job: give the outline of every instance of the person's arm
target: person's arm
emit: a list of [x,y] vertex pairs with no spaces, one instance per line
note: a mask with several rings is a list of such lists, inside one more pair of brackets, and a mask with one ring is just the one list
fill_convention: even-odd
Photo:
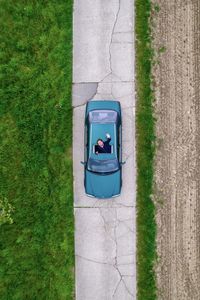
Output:
[[106,136],[107,140],[103,143],[105,144],[109,144],[111,140],[111,138],[110,134],[106,133]]

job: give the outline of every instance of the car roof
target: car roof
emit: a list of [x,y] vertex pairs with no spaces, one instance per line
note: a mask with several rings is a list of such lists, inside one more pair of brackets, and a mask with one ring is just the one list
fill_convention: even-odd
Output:
[[97,155],[94,153],[93,152],[93,145],[96,145],[99,138],[103,140],[104,141],[106,141],[106,133],[109,133],[111,137],[110,145],[113,145],[113,153],[111,154],[104,154],[98,155],[98,159],[102,159],[102,158],[106,159],[109,158],[111,159],[116,158],[116,152],[117,154],[116,147],[116,138],[117,140],[116,131],[116,124],[114,123],[108,123],[104,124],[98,123],[90,123],[89,138],[89,157],[97,159]]

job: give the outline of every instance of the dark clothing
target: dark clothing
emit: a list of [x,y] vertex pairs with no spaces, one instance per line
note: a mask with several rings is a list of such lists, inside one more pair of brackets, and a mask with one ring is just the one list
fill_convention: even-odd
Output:
[[103,141],[104,145],[103,147],[98,146],[100,145],[95,145],[95,154],[96,152],[101,153],[111,153],[111,145],[109,145],[109,144],[111,140],[111,138],[107,138],[107,139],[104,143]]

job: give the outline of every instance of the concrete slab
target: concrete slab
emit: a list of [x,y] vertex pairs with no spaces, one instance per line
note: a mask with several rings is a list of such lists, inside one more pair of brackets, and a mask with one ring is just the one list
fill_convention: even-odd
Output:
[[76,272],[77,276],[76,291],[76,299],[83,300],[87,299],[88,300],[93,300],[112,299],[113,289],[117,288],[116,287],[116,282],[120,281],[120,276],[113,267],[107,264],[96,263],[86,259],[82,259],[81,257],[76,257]]
[[76,107],[84,104],[88,102],[87,101],[91,100],[96,94],[97,93],[98,83],[93,82],[91,83],[85,83],[73,84],[72,93],[72,101],[73,107]]
[[[122,226],[127,217],[131,216],[133,212],[132,208],[75,208],[76,228],[76,235],[75,239],[76,245],[76,279],[77,281],[76,298],[82,300],[89,299],[93,300],[112,299],[134,299],[135,281],[135,243],[133,243],[133,238],[130,230],[134,230],[135,226],[133,220],[130,228],[124,227]],[[124,245],[125,239],[129,245],[129,248]],[[86,218],[89,222],[85,222]]]
[[133,33],[134,19],[134,12],[133,7],[134,3],[130,1],[124,0],[119,0],[120,9],[119,10],[117,21],[116,23],[114,32],[126,33],[129,32]]
[[119,7],[119,1],[117,0],[104,1],[98,0],[88,0],[84,1],[76,0],[74,3],[74,45],[75,45],[73,53],[74,60],[73,77],[73,82],[100,82],[106,75],[110,73],[110,57],[109,50],[113,28]]
[[123,108],[131,107],[135,106],[135,100],[134,85],[132,81],[130,82],[112,81],[113,77],[110,77],[106,79],[108,80],[112,80],[107,82],[106,81],[105,79],[104,81],[99,83],[97,88],[96,93],[92,99],[95,100],[103,99],[112,100],[116,100],[120,101],[122,109]]
[[119,76],[123,81],[133,80],[133,56],[132,45],[128,45],[127,42],[132,44],[133,40],[133,5],[130,0],[110,0],[105,3],[100,0],[94,0],[80,1],[76,0],[74,3],[74,43],[75,45],[73,53],[74,62],[73,75],[73,83],[90,82],[99,82],[112,72]]
[[134,79],[134,67],[133,63],[134,59],[133,54],[134,56],[133,49],[133,45],[128,43],[112,43],[110,48],[111,56],[111,69],[114,74],[122,80],[120,81],[133,81]]

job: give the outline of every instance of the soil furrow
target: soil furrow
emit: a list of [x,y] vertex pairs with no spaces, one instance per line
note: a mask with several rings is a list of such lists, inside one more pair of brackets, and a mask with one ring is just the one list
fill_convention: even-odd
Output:
[[159,258],[156,268],[158,291],[158,299],[189,300],[200,300],[200,292],[199,288],[200,280],[200,191],[200,139],[199,135],[200,129],[200,93],[199,89],[200,77],[200,4],[198,0],[168,0],[159,0],[153,3],[160,9],[153,12],[153,44],[156,54],[156,63],[153,69],[155,97],[155,104],[157,147],[155,162],[155,202],[157,209],[156,217],[157,225],[157,249]]

